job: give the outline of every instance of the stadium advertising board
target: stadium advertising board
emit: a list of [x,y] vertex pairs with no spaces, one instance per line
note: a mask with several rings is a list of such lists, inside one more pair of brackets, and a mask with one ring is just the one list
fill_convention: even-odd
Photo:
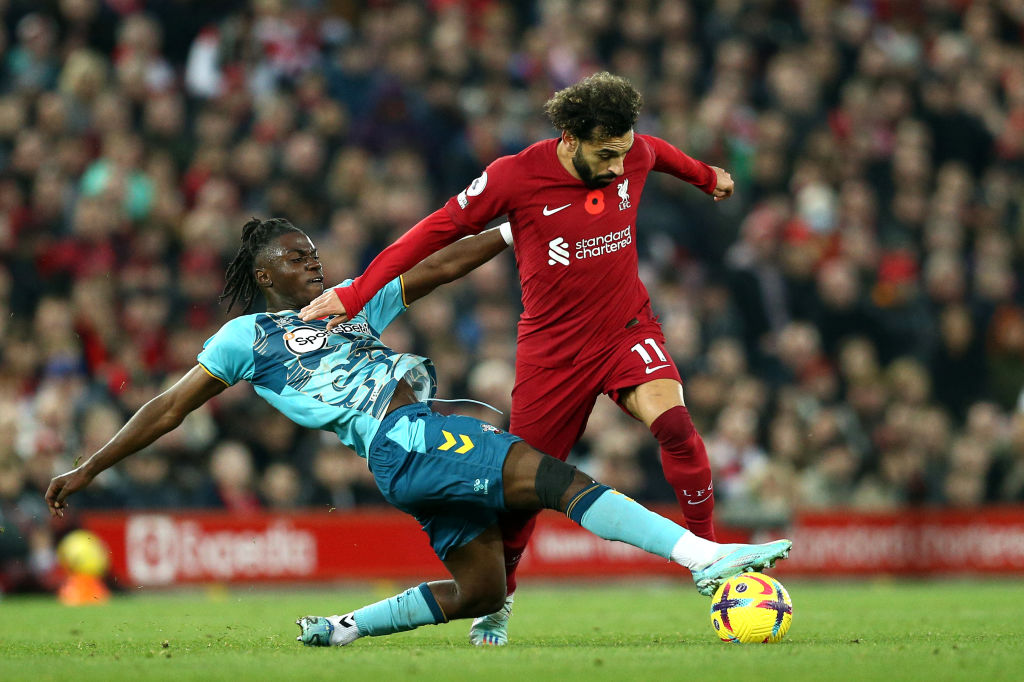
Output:
[[291,514],[287,515],[253,514],[239,516],[211,513],[94,514],[87,517],[84,525],[104,539],[112,552],[111,571],[122,584],[155,586],[188,583],[227,582],[291,582],[402,577],[420,573],[444,575],[444,571],[415,522],[406,516],[389,510],[380,512]]
[[[126,586],[150,586],[218,582],[279,582],[427,578],[444,576],[446,571],[430,550],[425,536],[410,517],[388,510],[374,511],[235,516],[212,513],[91,514],[84,518],[84,526],[102,537],[111,549],[111,569],[116,581]],[[782,533],[795,540],[791,557],[772,571],[780,575],[912,575],[1020,572],[1024,566],[1024,508],[1003,508],[965,513],[939,510],[876,514],[831,512],[800,515],[790,528],[754,532],[733,528],[719,529],[720,541],[759,541]],[[605,542],[555,514],[542,514],[520,570],[524,578],[594,578],[654,575],[679,576],[678,567],[625,544]]]

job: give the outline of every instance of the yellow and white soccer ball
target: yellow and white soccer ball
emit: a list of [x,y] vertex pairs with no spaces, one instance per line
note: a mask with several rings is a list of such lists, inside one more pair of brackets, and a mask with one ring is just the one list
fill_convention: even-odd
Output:
[[729,578],[716,591],[712,599],[710,615],[713,628],[722,641],[733,643],[772,643],[780,641],[789,629],[792,621],[793,607],[791,599],[785,587],[775,579],[762,573],[748,572]]
[[59,562],[69,573],[87,575],[99,577],[105,574],[109,566],[109,550],[104,541],[94,534],[85,530],[76,530],[67,534],[59,543],[57,547],[57,557]]

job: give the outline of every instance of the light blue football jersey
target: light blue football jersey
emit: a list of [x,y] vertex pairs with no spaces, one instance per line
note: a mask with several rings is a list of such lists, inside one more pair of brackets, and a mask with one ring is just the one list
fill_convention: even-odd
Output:
[[[230,386],[242,379],[251,383],[258,394],[286,416],[304,427],[334,431],[343,442],[364,458],[382,420],[399,381],[405,378],[421,401],[431,399],[436,389],[434,368],[430,360],[416,355],[396,352],[380,341],[380,332],[406,309],[403,297],[401,278],[396,278],[377,293],[356,317],[327,331],[327,320],[302,321],[295,310],[245,315],[231,320],[206,342],[196,360],[212,375]],[[352,280],[346,280],[340,286],[348,286]]]

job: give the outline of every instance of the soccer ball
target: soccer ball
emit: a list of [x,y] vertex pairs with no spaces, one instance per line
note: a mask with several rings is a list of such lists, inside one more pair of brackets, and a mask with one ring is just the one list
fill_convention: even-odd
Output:
[[67,534],[59,543],[57,547],[57,557],[59,562],[69,573],[88,575],[98,577],[103,575],[109,567],[109,550],[103,540],[91,532],[84,530],[76,530]]
[[789,594],[781,583],[769,576],[755,572],[748,572],[729,578],[716,591],[712,599],[710,614],[712,626],[721,640],[732,643],[773,643],[781,640],[791,626],[793,609]]

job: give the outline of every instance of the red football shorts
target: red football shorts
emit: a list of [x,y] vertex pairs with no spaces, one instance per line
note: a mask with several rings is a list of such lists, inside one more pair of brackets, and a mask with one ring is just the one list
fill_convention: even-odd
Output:
[[665,339],[657,319],[645,317],[627,327],[600,352],[577,364],[553,368],[537,366],[517,359],[515,384],[512,393],[510,431],[537,449],[564,461],[572,447],[584,433],[588,419],[598,396],[605,393],[619,404],[620,391],[657,379],[672,379],[681,383],[679,372],[664,346]]

